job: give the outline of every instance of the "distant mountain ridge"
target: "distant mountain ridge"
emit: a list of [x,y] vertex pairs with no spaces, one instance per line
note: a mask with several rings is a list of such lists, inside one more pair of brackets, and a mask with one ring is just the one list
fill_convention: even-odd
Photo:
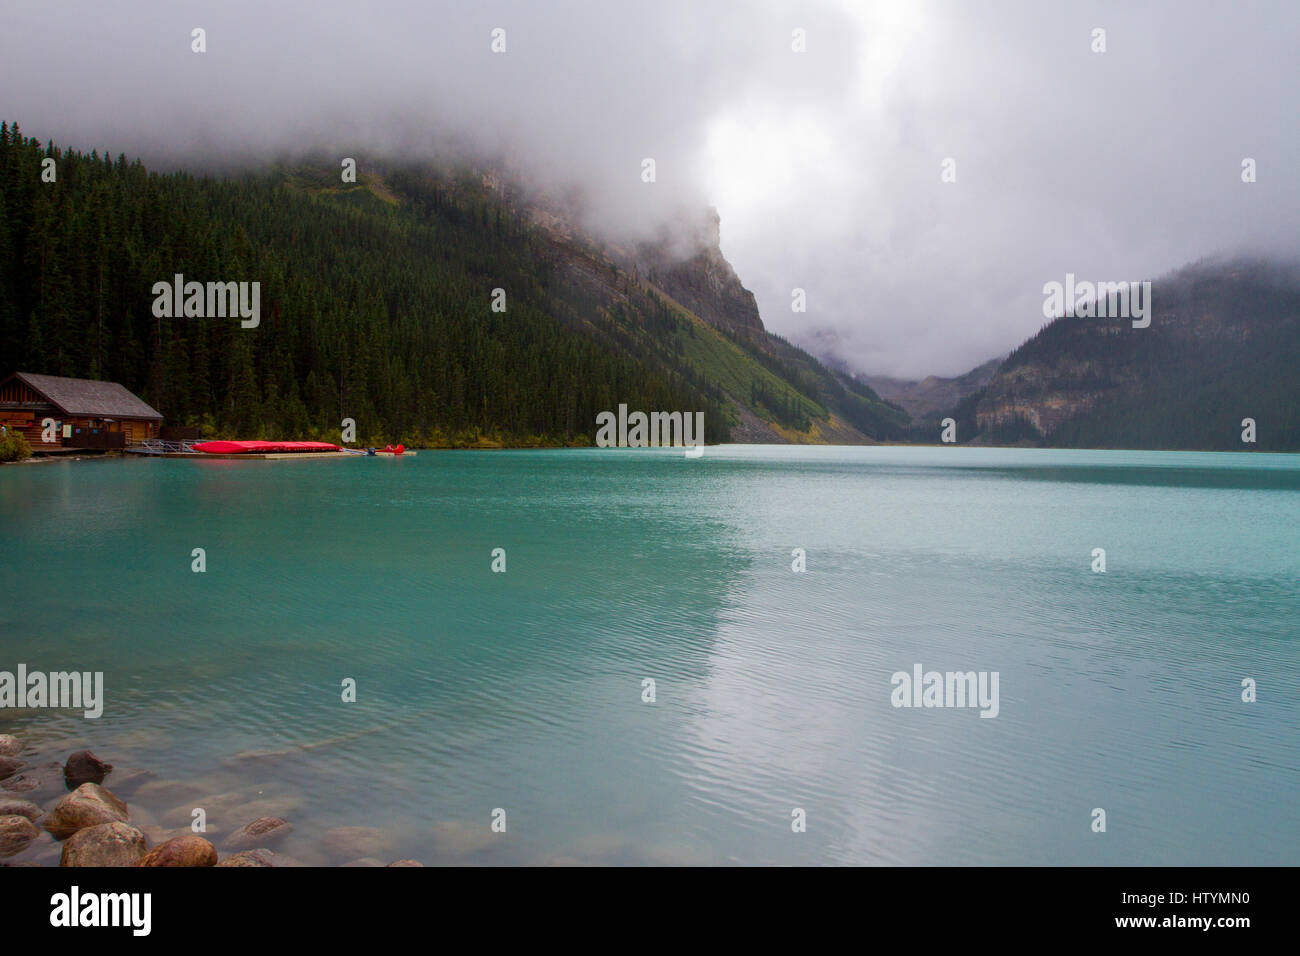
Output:
[[860,376],[861,380],[871,387],[884,399],[900,405],[915,419],[933,417],[952,408],[964,398],[978,391],[988,384],[1006,357],[1002,356],[990,360],[961,375],[947,378],[932,375],[920,380],[901,379],[883,376]]
[[[1197,263],[1153,282],[1151,326],[1135,329],[1127,318],[1056,318],[1009,355],[986,386],[953,410],[965,440],[1024,443],[1066,447],[1288,451],[1300,450],[1300,272],[1293,263],[1248,258]],[[1256,442],[1242,442],[1244,419],[1255,421]]]
[[[1153,281],[1151,325],[1136,329],[1128,318],[1064,317],[1053,320],[1004,358],[991,360],[958,377],[913,380],[858,374],[886,402],[906,410],[910,418],[904,441],[937,443],[943,418],[955,419],[958,444],[1150,449],[1300,451],[1300,261],[1242,257],[1202,260]],[[823,348],[838,352],[833,332],[819,336]],[[825,363],[848,372],[848,364],[829,353]],[[1253,421],[1255,442],[1241,440],[1248,427]]]

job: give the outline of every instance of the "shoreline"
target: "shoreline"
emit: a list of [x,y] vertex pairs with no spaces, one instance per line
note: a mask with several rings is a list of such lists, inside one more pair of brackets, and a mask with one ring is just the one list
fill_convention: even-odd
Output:
[[[174,453],[160,454],[126,453],[119,450],[108,450],[97,453],[92,449],[65,453],[49,452],[36,454],[18,461],[2,461],[0,465],[23,465],[64,461],[102,460],[132,458],[151,459],[219,460],[226,461],[387,457],[392,458],[417,457],[422,452],[579,450],[598,450],[598,445],[534,445],[485,444],[481,445],[441,445],[412,447],[402,455],[378,452],[374,456],[345,453],[253,453],[231,454]],[[925,448],[950,449],[1104,452],[1171,454],[1207,454],[1226,455],[1255,454],[1300,456],[1300,450],[1274,450],[1260,449],[1238,450],[1188,448],[1168,449],[1105,447],[1041,446],[1013,444],[1007,445],[949,445],[938,443],[875,442],[852,444],[822,443],[726,443],[705,448],[752,447],[807,447],[848,449],[863,448]],[[685,446],[658,446],[675,450]],[[649,450],[615,448],[610,450]]]
[[[71,743],[67,736],[47,747],[27,746],[18,737],[0,732],[0,868],[231,867],[272,868],[359,868],[462,866],[718,866],[727,860],[691,844],[659,839],[643,846],[621,832],[584,832],[544,848],[526,837],[522,844],[495,829],[486,811],[481,821],[422,812],[414,827],[408,819],[384,824],[368,819],[364,805],[337,816],[312,805],[313,788],[281,784],[272,776],[222,770],[218,764],[193,777],[163,777],[146,768],[113,766],[85,749],[63,757]],[[251,759],[278,755],[250,753],[227,758],[247,767]],[[75,775],[102,768],[83,781]]]
[[[295,827],[293,819],[304,806],[302,795],[267,784],[251,784],[223,793],[205,793],[203,786],[160,777],[146,769],[116,767],[87,750],[76,751],[62,761],[54,760],[15,736],[0,733],[0,867],[158,867],[191,866],[248,867],[423,867],[426,863],[399,854],[397,835],[377,826],[335,826],[316,833]],[[440,824],[444,839],[454,835],[455,824]],[[473,846],[486,849],[488,842],[479,839]]]

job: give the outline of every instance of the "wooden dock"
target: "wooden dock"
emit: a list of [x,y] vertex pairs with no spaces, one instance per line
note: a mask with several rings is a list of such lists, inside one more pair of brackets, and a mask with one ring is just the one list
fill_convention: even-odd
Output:
[[340,452],[248,453],[214,454],[198,452],[170,452],[148,456],[169,459],[226,460],[272,460],[295,459],[341,459],[366,456],[358,456]]
[[418,452],[407,450],[401,456],[391,452],[376,450],[373,456],[369,455],[358,449],[334,451],[284,452],[245,452],[221,454],[176,450],[148,450],[127,448],[127,453],[153,458],[209,460],[238,460],[343,459],[375,457],[401,458],[415,456]]
[[152,456],[163,458],[183,458],[205,460],[254,460],[343,459],[377,457],[402,458],[416,456],[416,452],[408,451],[399,456],[393,453],[376,451],[374,456],[344,452],[304,452],[215,454],[203,453],[171,453]]

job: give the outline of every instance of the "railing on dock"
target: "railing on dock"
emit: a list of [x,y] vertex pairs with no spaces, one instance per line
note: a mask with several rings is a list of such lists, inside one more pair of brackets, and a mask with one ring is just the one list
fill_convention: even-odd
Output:
[[156,455],[169,454],[188,454],[195,453],[193,446],[194,442],[190,440],[177,441],[158,439],[146,439],[129,445],[128,450],[136,453]]

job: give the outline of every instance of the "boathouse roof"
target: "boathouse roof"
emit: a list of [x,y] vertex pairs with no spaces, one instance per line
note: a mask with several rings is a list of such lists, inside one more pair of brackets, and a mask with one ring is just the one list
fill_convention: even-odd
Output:
[[15,372],[9,380],[20,380],[29,386],[65,415],[97,418],[162,420],[164,416],[119,383],[53,376],[24,372]]

